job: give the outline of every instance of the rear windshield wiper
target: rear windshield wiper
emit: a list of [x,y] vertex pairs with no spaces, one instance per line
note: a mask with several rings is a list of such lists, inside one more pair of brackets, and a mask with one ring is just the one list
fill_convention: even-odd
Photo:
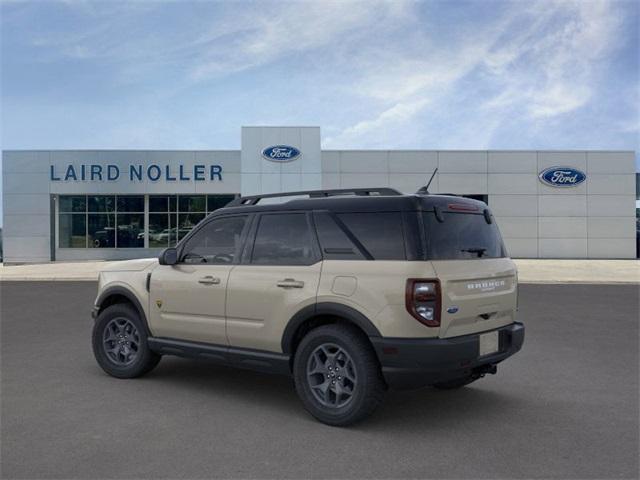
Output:
[[467,249],[461,249],[462,252],[474,253],[477,254],[478,257],[482,257],[487,250],[487,248],[469,248]]

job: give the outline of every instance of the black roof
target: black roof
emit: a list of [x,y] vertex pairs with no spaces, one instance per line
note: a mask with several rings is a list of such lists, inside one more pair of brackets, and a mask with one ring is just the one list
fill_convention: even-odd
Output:
[[[392,189],[380,188],[376,189],[326,190],[310,191],[247,197],[240,197],[223,208],[216,210],[215,214],[230,213],[249,213],[260,212],[326,210],[339,212],[402,211],[410,211],[433,210],[435,206],[443,210],[464,210],[464,206],[481,214],[488,206],[483,202],[453,195],[421,195],[415,194],[405,195]],[[282,196],[284,201],[277,203],[258,203],[265,198],[277,198]],[[286,201],[287,196],[297,197]],[[299,198],[305,195],[309,198]]]

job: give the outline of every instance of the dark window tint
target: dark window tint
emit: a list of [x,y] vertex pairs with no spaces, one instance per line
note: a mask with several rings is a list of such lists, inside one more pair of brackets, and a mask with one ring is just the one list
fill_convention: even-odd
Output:
[[144,212],[144,196],[140,195],[141,196],[117,196],[117,208],[118,212]]
[[168,196],[157,196],[151,195],[149,198],[149,212],[168,212]]
[[204,213],[178,213],[178,240],[181,240],[187,234],[201,221],[205,218],[206,214]]
[[195,195],[193,196],[179,196],[178,202],[179,212],[206,212],[206,195]]
[[444,222],[439,222],[433,212],[424,213],[427,249],[428,259],[458,259],[491,258],[506,257],[506,252],[499,231],[494,220],[490,225],[483,214],[455,213],[442,213]]
[[262,216],[257,230],[252,257],[252,263],[270,265],[308,265],[314,263],[313,238],[307,221],[306,214],[274,214]]
[[219,208],[226,206],[229,202],[235,198],[235,195],[232,194],[228,195],[207,195],[207,211],[212,212]]
[[347,235],[338,225],[329,213],[315,213],[314,219],[324,259],[329,260],[361,260],[365,258],[357,247],[352,242]]
[[88,212],[113,212],[115,209],[115,196],[88,196]]
[[144,247],[144,213],[123,213],[118,213],[116,218],[117,226],[117,236],[116,240],[118,248],[140,248]]
[[86,196],[59,196],[59,212],[80,212],[84,213],[86,210]]
[[59,246],[62,248],[86,248],[86,216],[83,212],[82,214],[59,214]]
[[234,216],[210,221],[202,228],[195,233],[187,242],[182,252],[182,261],[185,263],[208,264],[232,264],[239,254],[241,236],[247,220],[247,216]]
[[162,214],[158,213],[149,213],[149,248],[160,248],[170,246],[175,246],[177,242],[177,236],[178,232],[177,225],[177,218],[175,213],[166,213]]
[[94,248],[115,248],[115,214],[100,214],[90,213],[88,216],[88,246]]
[[349,230],[375,260],[405,260],[406,257],[401,212],[386,212],[384,213],[355,213],[339,214],[338,217]]

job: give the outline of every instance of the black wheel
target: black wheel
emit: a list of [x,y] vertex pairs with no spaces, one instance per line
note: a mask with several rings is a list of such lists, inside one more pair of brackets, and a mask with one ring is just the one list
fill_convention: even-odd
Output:
[[451,390],[460,388],[465,386],[477,380],[477,377],[467,376],[469,377],[464,377],[444,382],[437,383],[432,385],[435,388],[443,390]]
[[158,363],[161,357],[150,350],[147,344],[147,337],[146,330],[136,310],[131,306],[124,304],[116,304],[106,308],[97,318],[93,328],[92,341],[94,355],[101,368],[108,374],[118,378],[133,378],[143,375],[153,369]]
[[372,414],[382,401],[386,389],[374,351],[365,336],[357,329],[349,326],[332,324],[313,329],[303,338],[296,352],[294,362],[294,377],[296,390],[306,409],[318,420],[329,425],[344,426],[357,422]]

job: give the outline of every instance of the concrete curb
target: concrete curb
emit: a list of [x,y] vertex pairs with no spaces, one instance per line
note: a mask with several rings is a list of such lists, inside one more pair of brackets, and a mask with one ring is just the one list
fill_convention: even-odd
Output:
[[[524,284],[585,284],[640,285],[640,260],[567,260],[563,259],[555,260],[542,259],[538,260],[522,259],[515,260],[518,269],[519,283]],[[6,266],[0,264],[0,282],[7,282],[14,281],[19,282],[38,281],[42,282],[97,281],[100,270],[113,265],[118,262],[69,262],[32,265]]]
[[71,282],[76,281],[97,282],[99,278],[95,277],[80,277],[76,278],[70,277],[66,278],[54,277],[7,277],[3,278],[0,278],[0,283],[17,282]]

